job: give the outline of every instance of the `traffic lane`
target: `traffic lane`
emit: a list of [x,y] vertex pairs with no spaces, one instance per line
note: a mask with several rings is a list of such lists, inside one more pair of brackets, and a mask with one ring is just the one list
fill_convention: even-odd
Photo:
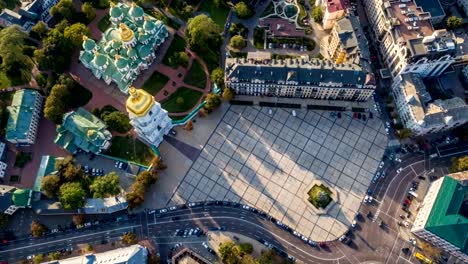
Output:
[[403,170],[402,174],[404,175],[400,181],[396,184],[390,187],[392,191],[392,198],[388,206],[383,206],[382,209],[386,214],[393,217],[397,217],[401,206],[407,192],[408,191],[412,181],[417,177],[413,170],[409,169],[407,170]]
[[[263,222],[268,226],[264,227],[261,227],[261,222],[255,221],[259,219],[254,218],[242,219],[242,220],[230,217],[213,217],[215,222],[226,227],[228,231],[232,231],[257,239],[261,238],[272,244],[276,247],[283,250],[287,250],[288,253],[308,263],[322,263],[331,262],[343,256],[336,252],[334,253],[329,249],[313,249],[296,237],[289,233],[268,222]],[[181,219],[170,223],[160,222],[152,226],[152,227],[156,233],[158,229],[164,228],[174,230],[190,226],[194,227],[195,221],[198,219],[191,219],[183,220]],[[310,250],[314,250],[314,255],[309,254]],[[207,224],[211,221],[201,221],[205,224]],[[317,256],[321,251],[324,256]],[[192,222],[191,226],[185,222]],[[269,229],[273,227],[273,231]]]

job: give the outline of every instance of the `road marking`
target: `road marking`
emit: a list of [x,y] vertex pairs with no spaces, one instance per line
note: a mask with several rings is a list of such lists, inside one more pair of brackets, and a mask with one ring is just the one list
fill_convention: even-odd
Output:
[[[260,229],[282,241],[286,244],[295,248],[310,257],[321,260],[332,261],[338,259],[344,258],[346,256],[344,255],[338,258],[331,258],[333,259],[327,258],[323,258],[310,254],[307,252],[299,248],[297,248],[291,243],[280,236],[275,234],[264,228],[264,227],[254,223],[241,219],[239,219],[234,217],[226,216],[221,216],[219,217],[213,216],[209,218],[216,219],[234,219],[254,226],[258,228],[257,231],[258,233],[259,229]],[[185,221],[202,220],[206,218],[193,218],[191,219],[184,219],[180,221]],[[172,222],[168,221],[166,222],[160,222],[155,225],[160,225],[170,223]]]
[[[61,242],[61,241],[70,243],[71,244],[72,243],[70,238],[68,236],[67,238],[51,241],[40,243],[38,243],[32,246],[28,246],[18,247],[17,248],[0,251],[0,253],[3,253],[15,251],[22,249],[24,249],[36,247],[41,245],[45,245],[53,243]],[[107,232],[108,231],[100,231],[102,232],[98,232],[72,237],[73,240],[78,240],[89,236],[93,236],[97,234],[103,234]],[[109,231],[115,231],[124,229],[128,229],[140,226],[141,225],[133,225],[135,226],[130,226],[118,228]]]
[[398,232],[393,244],[392,248],[389,255],[388,255],[385,263],[389,263],[388,262],[390,259],[390,257],[393,253],[394,247],[395,249],[396,242],[397,242],[400,235],[400,230],[398,230]]

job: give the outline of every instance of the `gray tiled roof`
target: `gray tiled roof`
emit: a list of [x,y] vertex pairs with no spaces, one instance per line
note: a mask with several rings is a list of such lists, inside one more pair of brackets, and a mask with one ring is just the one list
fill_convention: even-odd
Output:
[[366,80],[373,80],[373,78],[368,78],[367,74],[360,66],[353,64],[343,64],[337,65],[330,62],[316,59],[307,60],[303,59],[272,60],[261,63],[250,60],[242,59],[228,58],[226,61],[226,80],[233,82],[251,82],[257,80],[265,81],[267,83],[276,83],[282,81],[295,81],[301,84],[313,84],[321,86],[333,86],[338,83],[340,87],[361,87],[366,84]]

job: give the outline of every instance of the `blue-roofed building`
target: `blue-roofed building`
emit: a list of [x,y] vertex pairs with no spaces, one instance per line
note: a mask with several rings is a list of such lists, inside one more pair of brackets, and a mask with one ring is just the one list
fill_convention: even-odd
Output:
[[17,12],[5,8],[0,14],[0,26],[7,27],[13,25],[18,25],[22,27],[26,32],[30,32],[32,28],[38,21],[42,21],[47,24],[51,21],[52,17],[49,12],[51,7],[58,3],[58,0],[35,0],[33,1],[22,1],[20,7]]
[[78,149],[96,154],[101,152],[103,150],[107,150],[110,146],[110,141],[112,137],[111,133],[107,129],[106,124],[101,120],[89,112],[82,108],[78,108],[76,111],[72,111],[64,115],[62,124],[57,129],[58,133],[54,141],[57,144],[68,151],[74,154]]
[[13,97],[12,103],[7,109],[9,113],[9,117],[6,129],[6,140],[14,144],[23,145],[30,145],[35,143],[37,128],[38,130],[40,116],[42,111],[43,96],[36,90],[26,89],[16,91]]
[[84,263],[88,264],[107,263],[117,263],[138,264],[147,263],[148,255],[148,250],[144,247],[140,245],[133,245],[128,247],[120,248],[100,253],[90,254],[64,259],[45,262],[45,264],[69,264]]
[[418,7],[422,7],[422,8],[425,12],[429,12],[431,15],[431,19],[432,23],[436,24],[442,22],[445,16],[445,13],[443,8],[439,0],[415,0],[415,2]]

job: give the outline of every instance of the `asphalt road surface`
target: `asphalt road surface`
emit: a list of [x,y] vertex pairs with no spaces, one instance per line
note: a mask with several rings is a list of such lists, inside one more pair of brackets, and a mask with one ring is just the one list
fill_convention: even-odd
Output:
[[[337,241],[327,242],[327,246],[323,248],[312,247],[291,233],[271,222],[268,218],[249,210],[240,208],[213,205],[194,208],[177,209],[160,215],[155,213],[143,213],[123,222],[97,225],[93,227],[53,234],[40,238],[31,238],[14,241],[7,245],[0,248],[0,259],[5,259],[11,262],[19,261],[33,254],[52,252],[73,247],[79,244],[89,243],[94,244],[119,240],[123,233],[130,231],[134,232],[141,238],[149,238],[161,244],[160,250],[169,249],[171,244],[180,243],[198,247],[203,240],[203,237],[174,237],[175,230],[180,229],[200,227],[203,231],[215,227],[225,226],[228,231],[245,235],[255,239],[262,239],[293,256],[298,260],[305,263],[415,263],[412,254],[404,255],[401,250],[404,246],[414,250],[406,240],[400,237],[400,232],[397,218],[401,212],[401,203],[412,181],[433,168],[438,177],[446,174],[446,169],[450,162],[450,152],[444,158],[428,159],[428,155],[412,154],[400,158],[404,161],[400,164],[386,164],[385,170],[387,177],[371,187],[374,191],[374,201],[371,205],[363,204],[359,210],[364,217],[370,212],[373,217],[365,217],[358,222],[358,226],[351,235],[352,241],[351,245],[345,245]],[[459,153],[463,146],[451,148],[451,153]],[[386,227],[382,228],[377,224],[381,221],[385,222]],[[398,175],[396,171],[400,166],[403,170]],[[160,252],[163,257],[168,252]]]

